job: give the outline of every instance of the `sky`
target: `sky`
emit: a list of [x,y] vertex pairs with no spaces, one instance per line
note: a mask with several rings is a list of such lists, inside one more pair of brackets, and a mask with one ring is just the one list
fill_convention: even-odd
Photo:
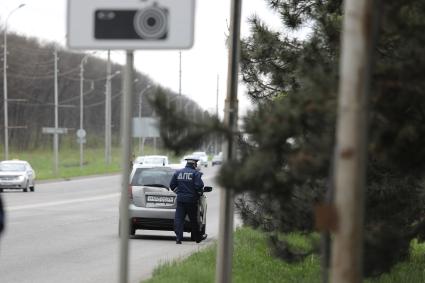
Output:
[[[182,93],[198,103],[203,109],[214,113],[216,108],[217,80],[218,76],[219,114],[223,117],[224,101],[226,96],[227,78],[228,54],[225,44],[226,35],[228,31],[230,12],[230,0],[197,0],[195,14],[195,33],[194,44],[191,49],[181,51],[181,85]],[[66,45],[67,0],[0,0],[0,23],[4,26],[7,15],[22,3],[26,5],[12,13],[8,20],[8,30],[20,34],[39,38],[44,40],[57,42],[62,45]],[[136,70],[148,76],[155,82],[178,93],[180,82],[179,73],[180,67],[179,50],[137,50],[135,54],[134,64]],[[280,28],[278,15],[268,9],[265,0],[244,0],[242,6],[241,36],[244,37],[249,35],[249,27],[246,19],[251,15],[256,14],[275,29]],[[238,95],[239,101],[239,113],[242,117],[246,111],[252,107],[246,95],[244,86],[240,82]],[[114,51],[111,56],[113,61],[123,64],[125,56],[123,51]],[[97,56],[106,56],[106,52],[96,52]]]

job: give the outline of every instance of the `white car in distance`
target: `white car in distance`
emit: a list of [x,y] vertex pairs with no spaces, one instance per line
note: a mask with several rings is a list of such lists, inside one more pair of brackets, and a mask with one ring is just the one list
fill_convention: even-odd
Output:
[[198,165],[201,166],[208,167],[208,154],[207,156],[206,152],[200,151],[196,151],[198,152],[193,152],[191,155],[199,158]]
[[169,163],[168,156],[162,155],[147,155],[143,156],[139,156],[135,159],[133,164],[141,164],[149,166],[167,166]]
[[35,173],[29,162],[21,160],[6,160],[0,162],[0,192],[3,192],[4,189],[15,189],[22,190],[27,193],[29,189],[33,193],[35,189]]

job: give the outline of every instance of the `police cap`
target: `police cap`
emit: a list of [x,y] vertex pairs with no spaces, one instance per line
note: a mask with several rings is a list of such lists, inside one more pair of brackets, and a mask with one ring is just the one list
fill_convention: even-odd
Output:
[[191,155],[189,156],[187,156],[183,159],[187,161],[187,163],[197,163],[199,160],[199,158],[195,156]]

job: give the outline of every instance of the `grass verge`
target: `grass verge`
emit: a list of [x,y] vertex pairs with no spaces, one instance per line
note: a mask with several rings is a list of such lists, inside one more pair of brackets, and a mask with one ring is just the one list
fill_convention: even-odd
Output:
[[[240,228],[235,231],[234,238],[233,277],[231,282],[278,282],[282,283],[287,282],[320,282],[320,270],[318,257],[313,255],[308,257],[302,262],[295,265],[286,263],[271,256],[265,235],[258,231],[247,228]],[[214,282],[216,250],[216,246],[212,245],[204,250],[194,254],[182,261],[176,261],[164,264],[154,270],[153,278],[143,282],[153,283],[180,282],[196,283],[199,282]],[[300,248],[307,244],[296,234],[287,236],[288,241]]]
[[10,155],[11,159],[19,159],[28,161],[32,166],[36,173],[36,179],[40,180],[60,178],[67,178],[83,176],[119,172],[121,160],[120,159],[120,153],[118,149],[113,149],[112,157],[112,161],[110,165],[105,164],[104,150],[100,148],[89,148],[84,150],[84,159],[83,167],[80,168],[80,157],[78,149],[62,149],[59,153],[59,162],[58,175],[54,174],[53,152],[49,150],[37,150],[29,152],[12,152]]
[[[240,283],[253,282],[307,283],[322,283],[319,257],[315,255],[309,256],[301,262],[289,264],[271,256],[271,252],[267,244],[267,239],[263,233],[245,227],[236,230],[234,237],[234,252],[233,261],[232,282]],[[193,254],[186,259],[165,263],[155,269],[152,278],[142,282],[149,283],[188,282],[186,283],[214,282],[215,271],[216,245],[212,245],[201,251]],[[398,263],[390,273],[374,278],[365,280],[366,283],[410,283],[425,282],[425,244],[420,244],[414,240],[411,245],[412,251],[409,261]],[[298,234],[290,234],[285,237],[291,245],[301,250],[308,248],[309,244],[306,237]]]
[[411,243],[411,252],[410,257],[408,261],[399,263],[393,267],[390,273],[384,274],[379,277],[372,279],[365,280],[366,283],[410,283],[425,282],[425,243],[418,243],[415,239]]
[[[58,175],[54,174],[53,165],[54,167],[52,150],[42,149],[38,150],[21,152],[12,150],[9,155],[11,159],[15,159],[26,160],[31,164],[35,171],[37,180],[41,180],[61,178],[67,179],[73,177],[95,175],[113,173],[119,173],[121,169],[121,148],[112,148],[112,157],[111,164],[106,164],[105,161],[104,147],[94,148],[84,148],[83,166],[80,169],[80,157],[79,148],[68,148],[62,147],[59,153],[59,162]],[[146,146],[144,152],[145,155],[153,154],[153,148]],[[174,162],[179,159],[174,156],[170,156],[170,160]],[[161,149],[157,154],[164,154]]]

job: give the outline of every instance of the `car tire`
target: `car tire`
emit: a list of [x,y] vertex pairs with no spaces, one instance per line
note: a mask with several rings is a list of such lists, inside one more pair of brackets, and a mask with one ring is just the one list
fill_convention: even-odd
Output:
[[[202,226],[200,230],[200,235],[201,237],[205,234],[206,230],[206,224],[202,224]],[[195,239],[193,234],[191,232],[191,241],[196,241],[196,239]]]
[[31,186],[33,187],[30,187],[30,191],[33,192],[35,191],[35,186]]
[[3,188],[0,188],[0,192],[3,192]]
[[206,224],[203,224],[201,230],[201,235],[207,234],[206,233]]
[[23,192],[28,192],[29,184],[30,183],[27,183],[25,189],[24,187]]

